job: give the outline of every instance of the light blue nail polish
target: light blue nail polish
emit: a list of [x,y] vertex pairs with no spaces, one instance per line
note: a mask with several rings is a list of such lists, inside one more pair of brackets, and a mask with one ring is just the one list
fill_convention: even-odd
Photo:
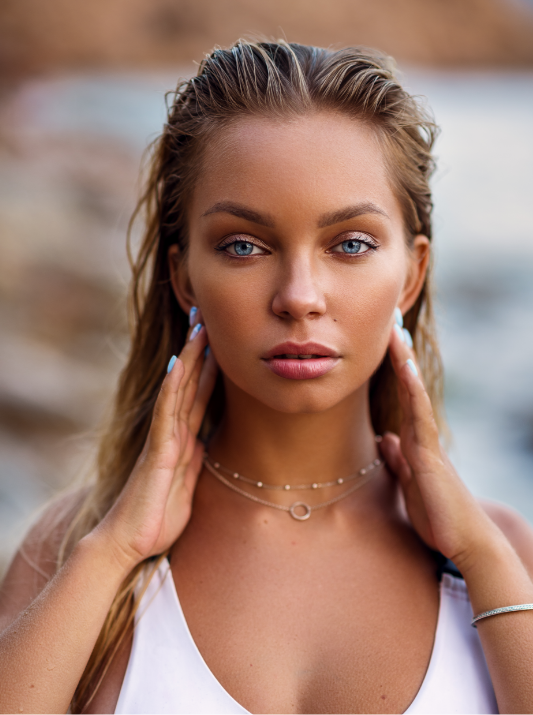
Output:
[[412,359],[408,359],[406,362],[406,363],[409,367],[414,375],[417,376],[418,376],[418,371]]
[[202,324],[198,323],[193,329],[190,336],[189,340],[191,341],[197,336],[200,331],[202,327]]
[[193,326],[195,321],[196,315],[198,310],[197,307],[193,306],[190,310],[189,315],[189,326]]
[[209,346],[208,345],[205,349],[204,354],[204,358],[207,358],[211,351]]
[[394,326],[394,328],[399,338],[402,342],[405,342],[405,338],[404,333],[402,329],[399,325],[395,323]]
[[397,306],[394,311],[395,319],[396,323],[399,327],[403,327],[403,317],[401,311]]
[[409,348],[413,348],[413,341],[410,332],[405,328],[403,328],[403,332],[406,344],[407,344]]
[[170,373],[173,367],[177,360],[177,356],[173,355],[170,360],[168,364],[167,370],[167,374]]

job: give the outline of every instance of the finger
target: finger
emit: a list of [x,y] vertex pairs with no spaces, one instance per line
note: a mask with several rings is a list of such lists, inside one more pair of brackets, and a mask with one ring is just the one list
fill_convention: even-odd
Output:
[[400,377],[399,372],[408,359],[412,359],[413,355],[408,345],[405,341],[405,336],[404,329],[395,323],[391,332],[389,343],[389,355],[392,366],[398,378],[397,383],[398,396],[404,417],[407,417],[411,410],[408,391],[403,381]]
[[175,359],[170,371],[164,378],[159,395],[154,406],[150,433],[151,439],[158,442],[173,438],[174,431],[175,411],[181,384],[184,376],[184,365],[180,359]]
[[215,384],[218,371],[218,366],[212,352],[209,352],[204,362],[201,373],[195,400],[190,414],[189,421],[190,430],[194,435],[198,434],[205,412]]
[[379,448],[387,464],[391,470],[396,476],[404,488],[411,480],[413,475],[410,467],[405,457],[402,452],[401,447],[400,438],[396,435],[390,432],[386,432],[379,444]]
[[174,478],[171,486],[170,495],[171,498],[184,489],[191,495],[194,491],[201,470],[204,451],[204,446],[198,440],[194,439],[191,449],[191,457],[186,469],[183,471],[177,469],[174,474]]
[[183,389],[183,399],[180,405],[178,416],[178,418],[188,422],[190,413],[193,406],[197,391],[201,373],[205,361],[204,356],[205,350],[200,353],[193,370],[187,383]]
[[198,306],[192,306],[189,312],[189,325],[191,328],[198,322],[203,322],[201,316],[201,312],[199,316],[199,311],[197,307]]
[[203,318],[201,310],[193,305],[189,314],[189,327],[186,336],[183,348],[179,356],[183,361],[186,369],[186,379],[188,379],[191,371],[194,367],[198,351],[195,350],[192,344],[198,336],[202,326],[203,326]]
[[178,401],[176,407],[176,415],[181,411],[186,389],[189,381],[194,372],[199,360],[203,358],[203,352],[207,344],[207,336],[205,327],[201,323],[197,323],[189,333],[188,340],[180,354],[180,359],[183,363],[184,367],[184,374],[182,382],[182,388],[178,395]]
[[439,449],[438,430],[436,424],[430,399],[426,391],[416,364],[414,352],[402,338],[399,330],[396,326],[392,332],[389,349],[392,364],[398,379],[399,397],[405,420],[412,431],[414,439],[418,445],[434,451]]

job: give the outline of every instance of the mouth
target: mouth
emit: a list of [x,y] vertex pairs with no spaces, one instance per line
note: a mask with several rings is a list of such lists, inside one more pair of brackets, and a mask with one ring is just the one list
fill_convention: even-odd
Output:
[[279,355],[275,355],[273,359],[296,360],[321,359],[327,356],[317,354],[305,355],[301,355],[293,354],[295,355],[287,354],[281,354]]
[[293,343],[285,343],[272,348],[262,359],[266,366],[278,376],[287,379],[300,380],[317,378],[329,372],[340,360],[339,354],[329,347],[314,343],[297,344]]

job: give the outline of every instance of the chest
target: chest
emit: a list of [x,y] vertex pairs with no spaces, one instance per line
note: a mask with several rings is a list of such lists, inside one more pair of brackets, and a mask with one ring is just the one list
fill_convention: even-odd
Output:
[[438,613],[438,591],[432,564],[425,569],[423,558],[411,559],[409,548],[396,548],[379,554],[379,547],[372,549],[303,547],[295,541],[282,550],[275,544],[256,546],[246,543],[218,547],[212,544],[208,554],[177,548],[172,557],[172,571],[183,613],[193,639],[211,673],[234,699],[251,712],[402,712],[409,706],[423,681],[431,655]]

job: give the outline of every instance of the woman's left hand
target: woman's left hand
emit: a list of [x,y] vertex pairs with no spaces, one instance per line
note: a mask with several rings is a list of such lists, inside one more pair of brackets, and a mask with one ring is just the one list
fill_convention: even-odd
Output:
[[388,466],[398,479],[404,496],[407,513],[414,528],[429,547],[442,553],[454,562],[460,570],[467,569],[470,561],[477,556],[480,547],[503,536],[462,482],[440,444],[438,430],[429,397],[423,384],[413,351],[403,339],[401,329],[393,328],[388,351],[398,379],[398,392],[403,415],[399,437],[392,433],[384,433],[380,447]]

